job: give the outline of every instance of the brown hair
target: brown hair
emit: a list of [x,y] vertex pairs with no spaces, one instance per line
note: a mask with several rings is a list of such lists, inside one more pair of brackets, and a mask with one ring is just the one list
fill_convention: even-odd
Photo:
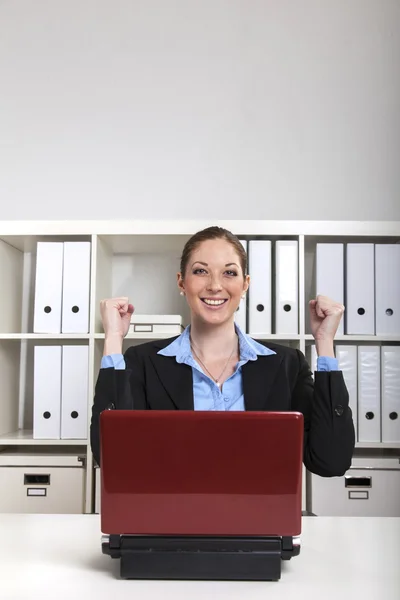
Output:
[[201,243],[208,240],[217,239],[224,239],[232,245],[240,258],[240,263],[244,277],[246,273],[247,256],[243,246],[237,236],[236,236],[228,230],[217,226],[212,226],[195,233],[186,243],[183,249],[180,264],[180,270],[182,278],[184,277],[189,259],[192,252],[196,250]]

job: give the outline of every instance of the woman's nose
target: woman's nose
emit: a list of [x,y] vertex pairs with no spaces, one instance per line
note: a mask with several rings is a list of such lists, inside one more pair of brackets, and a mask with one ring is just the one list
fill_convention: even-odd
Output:
[[215,293],[216,292],[222,289],[221,281],[220,280],[219,276],[215,276],[211,275],[208,282],[207,289]]

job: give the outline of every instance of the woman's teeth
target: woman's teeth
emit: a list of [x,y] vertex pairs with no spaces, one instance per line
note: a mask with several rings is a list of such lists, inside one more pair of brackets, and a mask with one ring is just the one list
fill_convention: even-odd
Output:
[[221,300],[213,300],[203,299],[203,302],[210,305],[220,305],[224,303],[225,303],[226,300],[225,299]]

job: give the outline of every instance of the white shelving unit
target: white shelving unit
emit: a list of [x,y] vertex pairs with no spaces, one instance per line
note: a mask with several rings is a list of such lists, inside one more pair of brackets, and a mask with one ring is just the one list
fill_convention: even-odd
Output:
[[[87,344],[89,348],[89,366],[88,413],[90,422],[92,400],[103,348],[104,335],[101,324],[99,305],[101,299],[118,295],[128,295],[138,313],[181,313],[188,324],[189,314],[184,298],[179,295],[176,282],[181,251],[186,240],[195,232],[211,225],[220,225],[232,231],[242,239],[297,240],[299,245],[299,333],[292,335],[272,335],[262,338],[299,348],[310,359],[309,348],[313,340],[308,324],[308,300],[315,296],[315,252],[317,242],[357,242],[400,243],[400,222],[234,221],[173,220],[169,221],[14,221],[0,222],[0,383],[0,450],[27,447],[32,451],[59,451],[63,448],[76,448],[87,457],[85,507],[85,513],[93,510],[93,461],[88,440],[34,440],[32,436],[33,349],[36,344]],[[36,245],[38,241],[90,241],[92,249],[91,262],[90,329],[87,334],[33,334],[33,307]],[[400,343],[400,336],[353,336],[344,335],[337,338],[338,342],[361,343]],[[356,453],[364,450],[382,452],[400,450],[400,444],[357,444]],[[153,339],[151,334],[128,334],[124,347]]]

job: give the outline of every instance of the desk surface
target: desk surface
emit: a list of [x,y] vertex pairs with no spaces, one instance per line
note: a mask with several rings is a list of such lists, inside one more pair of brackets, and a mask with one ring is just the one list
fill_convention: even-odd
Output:
[[303,518],[301,555],[283,563],[282,579],[278,582],[139,581],[119,579],[119,562],[101,554],[100,539],[100,521],[98,515],[18,515],[0,514],[0,599],[5,600],[79,600],[92,598],[96,600],[156,600],[209,600],[213,598],[220,600],[246,600],[305,599],[344,600],[358,598],[365,600],[400,600],[400,518],[335,518],[313,517]]

